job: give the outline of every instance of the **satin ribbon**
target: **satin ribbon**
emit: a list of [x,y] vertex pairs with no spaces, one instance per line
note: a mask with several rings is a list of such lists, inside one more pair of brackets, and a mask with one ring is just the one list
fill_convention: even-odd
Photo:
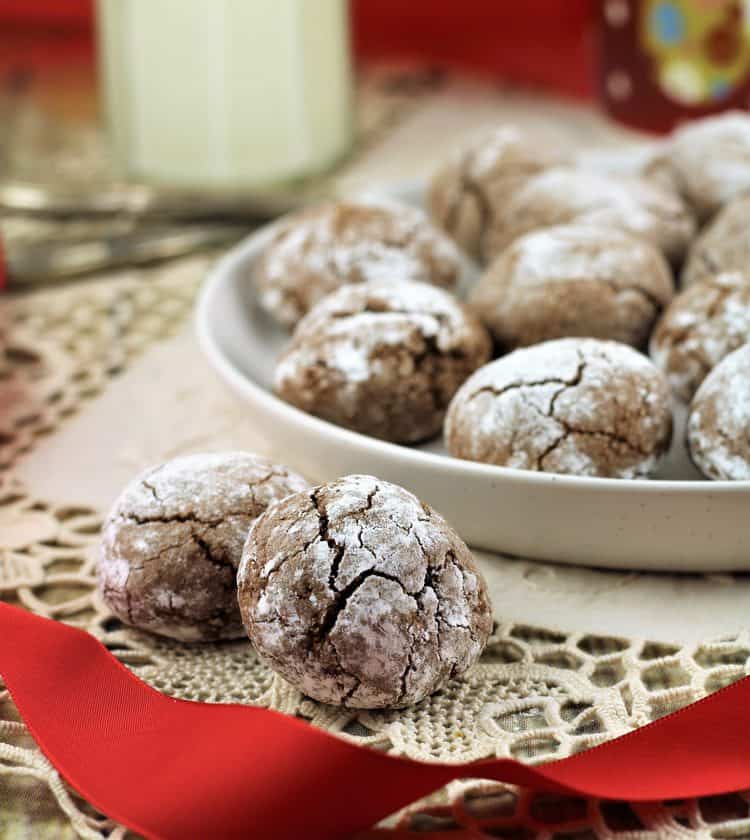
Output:
[[419,762],[361,747],[277,712],[244,706],[208,704],[177,700],[162,695],[134,676],[91,635],[0,602],[0,671],[21,715],[45,755],[76,790],[102,812],[149,838],[180,840],[195,837],[290,840],[336,840],[369,828],[387,815],[459,777],[491,779],[544,791],[623,800],[660,800],[718,794],[750,787],[750,678],[746,678],[682,710],[617,739],[568,758],[533,767],[505,758],[452,765]]

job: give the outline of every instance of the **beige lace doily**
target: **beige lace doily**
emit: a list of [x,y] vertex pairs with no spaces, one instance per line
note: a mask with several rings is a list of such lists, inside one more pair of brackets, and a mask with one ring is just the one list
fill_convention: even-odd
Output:
[[[124,663],[157,689],[176,696],[203,701],[252,703],[302,717],[313,724],[368,745],[417,758],[457,761],[492,756],[511,756],[530,762],[560,757],[593,746],[676,709],[746,674],[750,640],[745,634],[687,648],[643,639],[565,633],[514,623],[498,623],[481,662],[468,676],[418,705],[401,712],[357,712],[328,707],[305,698],[258,663],[248,643],[187,647],[126,628],[107,613],[95,594],[96,551],[102,511],[76,503],[76,474],[71,470],[69,503],[52,503],[35,497],[14,474],[13,463],[46,436],[57,434],[66,420],[112,384],[133,360],[170,334],[184,321],[210,258],[196,257],[168,267],[118,275],[105,283],[85,284],[0,301],[0,427],[2,491],[0,495],[0,597],[43,615],[73,623],[92,631]],[[504,786],[458,783],[397,818],[422,831],[463,825],[496,837],[612,837],[619,836],[732,837],[750,834],[747,798],[739,795],[663,805],[635,806],[526,795]],[[123,837],[124,830],[103,819],[76,796],[35,746],[4,692],[0,699],[0,837]]]

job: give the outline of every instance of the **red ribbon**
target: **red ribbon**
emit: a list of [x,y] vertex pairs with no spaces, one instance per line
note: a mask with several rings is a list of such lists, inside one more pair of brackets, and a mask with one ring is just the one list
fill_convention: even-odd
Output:
[[459,777],[493,779],[539,790],[622,800],[660,800],[718,794],[750,787],[750,679],[746,678],[681,711],[576,756],[532,768],[505,758],[455,765],[416,762],[357,746],[297,720],[271,711],[244,706],[207,704],[176,700],[160,694],[135,677],[91,635],[0,602],[0,672],[26,724],[48,758],[78,792],[107,815],[149,838],[183,840],[187,837],[335,840],[366,829],[387,815]]

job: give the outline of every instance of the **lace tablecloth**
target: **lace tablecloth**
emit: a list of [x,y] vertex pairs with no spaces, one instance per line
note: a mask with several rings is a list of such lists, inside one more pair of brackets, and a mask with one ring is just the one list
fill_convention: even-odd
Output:
[[[674,710],[748,673],[750,636],[742,630],[749,582],[745,576],[669,576],[566,568],[483,554],[477,557],[489,581],[496,614],[496,627],[481,662],[465,677],[415,707],[399,712],[359,712],[323,706],[304,697],[260,665],[248,643],[187,647],[128,629],[107,613],[95,594],[96,551],[101,518],[123,484],[143,466],[186,452],[245,447],[284,460],[284,454],[258,436],[243,405],[223,389],[199,353],[189,319],[195,295],[214,255],[207,254],[144,270],[123,272],[53,290],[0,298],[0,598],[90,630],[126,665],[159,690],[181,697],[216,702],[247,702],[277,709],[368,745],[410,756],[448,761],[508,755],[528,761],[548,760],[590,747]],[[477,837],[734,837],[750,835],[749,794],[651,805],[626,805],[526,794],[503,785],[460,782],[391,820],[424,831],[462,826],[475,829]],[[126,831],[104,819],[71,791],[34,744],[0,686],[0,838],[121,838]],[[537,125],[556,124],[571,143],[612,140],[612,132],[586,111],[499,97],[446,90],[426,101],[395,134],[373,151],[366,167],[348,174],[353,184],[413,173],[426,137],[453,135],[471,125],[506,116]]]

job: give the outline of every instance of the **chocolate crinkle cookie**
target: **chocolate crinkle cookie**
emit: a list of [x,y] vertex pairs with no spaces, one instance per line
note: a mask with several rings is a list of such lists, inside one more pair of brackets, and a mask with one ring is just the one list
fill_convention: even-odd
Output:
[[439,433],[446,407],[459,385],[491,355],[491,339],[477,318],[445,291],[424,284],[381,282],[346,286],[323,300],[297,325],[290,348],[280,360],[275,372],[274,389],[279,396],[302,410],[361,433],[395,442],[410,443],[425,440]]
[[646,241],[603,227],[578,225],[548,228],[530,233],[518,239],[501,254],[484,274],[472,293],[470,304],[489,329],[498,344],[507,350],[561,337],[584,336],[615,340],[641,348],[646,346],[653,324],[673,296],[673,283],[670,269],[661,253]]
[[303,478],[257,455],[239,452],[184,456],[146,471],[123,491],[104,524],[98,570],[100,592],[109,609],[126,624],[186,642],[236,638],[244,635],[237,602],[236,577],[244,542],[251,525],[270,503],[309,487]]
[[720,274],[698,281],[676,297],[659,322],[650,342],[650,354],[655,363],[666,372],[675,393],[685,402],[689,402],[698,387],[712,368],[731,352],[750,340],[750,276],[735,272]]
[[529,179],[511,197],[496,217],[495,255],[519,236],[536,229],[575,223],[605,226],[644,238],[660,250],[672,262],[680,262],[695,232],[695,223],[692,215],[678,194],[644,178],[601,174],[580,169],[562,168],[548,169]]
[[263,253],[254,276],[260,306],[282,325],[291,328],[322,298],[342,285],[377,280],[425,282],[454,291],[460,279],[463,264],[460,252],[446,235],[432,225],[421,210],[393,201],[364,200],[335,202],[304,210],[287,217]]
[[750,196],[742,196],[732,201],[719,211],[716,216],[701,233],[691,246],[681,276],[682,287],[687,287],[701,280],[713,277],[721,272],[750,271]]
[[238,577],[239,601],[244,624],[259,656],[290,683],[315,700],[355,708],[400,708],[416,703],[468,669],[481,654],[493,624],[486,586],[468,548],[440,515],[402,488],[369,476],[353,475],[294,495],[274,505],[255,523],[245,545]]
[[565,163],[563,158],[545,149],[515,126],[501,126],[491,131],[481,133],[457,152],[435,172],[430,185],[428,200],[430,213],[435,222],[449,233],[468,253],[481,262],[486,262],[497,252],[495,220],[510,196],[532,176],[551,166]]
[[699,388],[691,404],[687,430],[688,445],[692,461],[706,477],[716,480],[750,480],[750,342],[731,353],[710,372]]
[[548,342],[514,352],[481,368],[463,385],[452,401],[445,422],[446,444],[451,454],[459,458],[521,469],[599,477],[636,478],[650,475],[669,446],[672,432],[669,386],[664,375],[644,356],[628,346],[608,341],[569,338]]
[[702,220],[709,218],[725,204],[737,196],[750,190],[750,114],[738,111],[731,111],[720,115],[690,122],[679,128],[669,141],[660,166],[666,168],[676,186]]

